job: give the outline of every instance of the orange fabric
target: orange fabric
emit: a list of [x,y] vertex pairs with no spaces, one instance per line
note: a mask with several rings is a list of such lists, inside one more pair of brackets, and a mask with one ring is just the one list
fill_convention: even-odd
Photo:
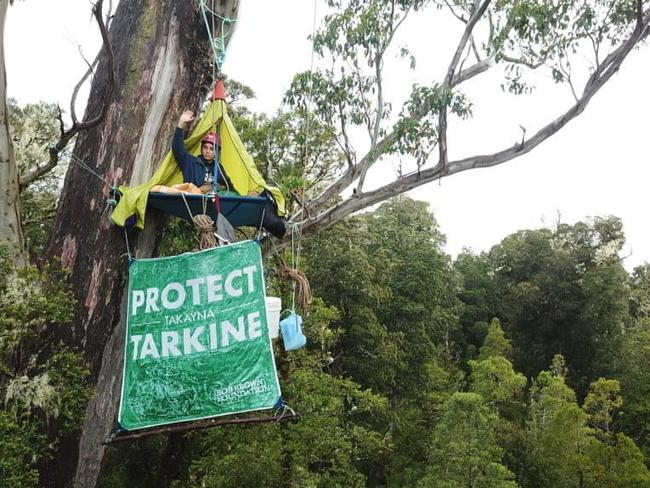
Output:
[[156,185],[152,187],[151,191],[155,192],[171,194],[179,194],[183,193],[190,194],[204,194],[197,186],[192,183],[185,182],[187,183],[183,183],[172,185],[171,187],[162,185]]

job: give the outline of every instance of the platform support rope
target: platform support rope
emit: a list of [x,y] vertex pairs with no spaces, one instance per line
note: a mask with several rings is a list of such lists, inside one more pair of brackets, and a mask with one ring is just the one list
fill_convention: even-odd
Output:
[[[292,303],[291,312],[295,314],[296,308],[296,302],[305,316],[307,316],[312,299],[310,284],[304,272],[300,270],[302,226],[302,221],[291,225],[291,267],[287,266],[282,259],[279,269],[279,275],[283,278],[292,280]],[[314,0],[313,13],[313,21],[311,39],[312,43],[309,76],[308,100],[311,102],[313,98],[312,92],[313,86],[312,77],[314,66],[314,60],[315,50],[314,45],[316,33],[317,13],[317,0]],[[310,155],[310,137],[311,129],[310,122],[311,118],[308,110],[305,110],[305,117],[304,126],[305,138],[303,154],[303,161],[304,167],[308,167],[307,160]],[[305,203],[305,199],[306,185],[303,178],[303,184],[300,190],[300,199],[299,203],[302,208],[301,216],[304,218],[306,208]]]

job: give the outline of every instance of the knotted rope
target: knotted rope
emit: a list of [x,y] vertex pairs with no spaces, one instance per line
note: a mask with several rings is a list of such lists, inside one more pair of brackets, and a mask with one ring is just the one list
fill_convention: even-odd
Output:
[[207,214],[199,214],[191,218],[197,230],[197,234],[198,250],[203,250],[217,247],[218,243],[214,233],[214,221]]
[[294,268],[292,268],[283,263],[279,267],[278,271],[281,278],[293,280],[296,286],[295,292],[297,296],[297,301],[299,306],[306,316],[310,305],[312,301],[312,296],[309,282],[304,272]]

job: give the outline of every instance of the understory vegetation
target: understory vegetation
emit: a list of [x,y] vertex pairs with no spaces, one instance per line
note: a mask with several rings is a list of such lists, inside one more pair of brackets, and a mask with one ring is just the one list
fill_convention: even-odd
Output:
[[[140,486],[273,487],[287,486],[552,487],[650,487],[648,423],[650,419],[650,265],[626,272],[619,253],[625,240],[621,221],[613,216],[517,232],[482,254],[466,251],[453,259],[443,251],[445,238],[425,203],[399,196],[370,213],[353,217],[303,242],[301,266],[309,277],[315,297],[304,328],[309,340],[306,349],[284,353],[280,342],[275,343],[276,361],[286,402],[302,416],[297,420],[157,436],[112,446],[100,485],[104,487]],[[2,389],[0,477],[2,486],[38,486],[49,458],[63,438],[77,434],[91,390],[85,387],[87,373],[80,355],[66,347],[65,324],[70,322],[71,299],[64,274],[54,266],[16,271],[3,258],[0,288],[0,377]],[[291,286],[274,275],[276,252],[267,254],[267,291],[291,303]],[[186,250],[194,236],[181,225],[172,222],[165,237],[168,253]]]

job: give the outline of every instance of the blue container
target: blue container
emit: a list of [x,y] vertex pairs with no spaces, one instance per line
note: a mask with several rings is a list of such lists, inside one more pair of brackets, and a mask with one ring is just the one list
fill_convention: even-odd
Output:
[[282,335],[285,350],[290,351],[304,347],[306,343],[306,336],[302,333],[302,329],[301,327],[303,320],[301,316],[295,313],[291,313],[288,317],[280,321],[280,328]]

